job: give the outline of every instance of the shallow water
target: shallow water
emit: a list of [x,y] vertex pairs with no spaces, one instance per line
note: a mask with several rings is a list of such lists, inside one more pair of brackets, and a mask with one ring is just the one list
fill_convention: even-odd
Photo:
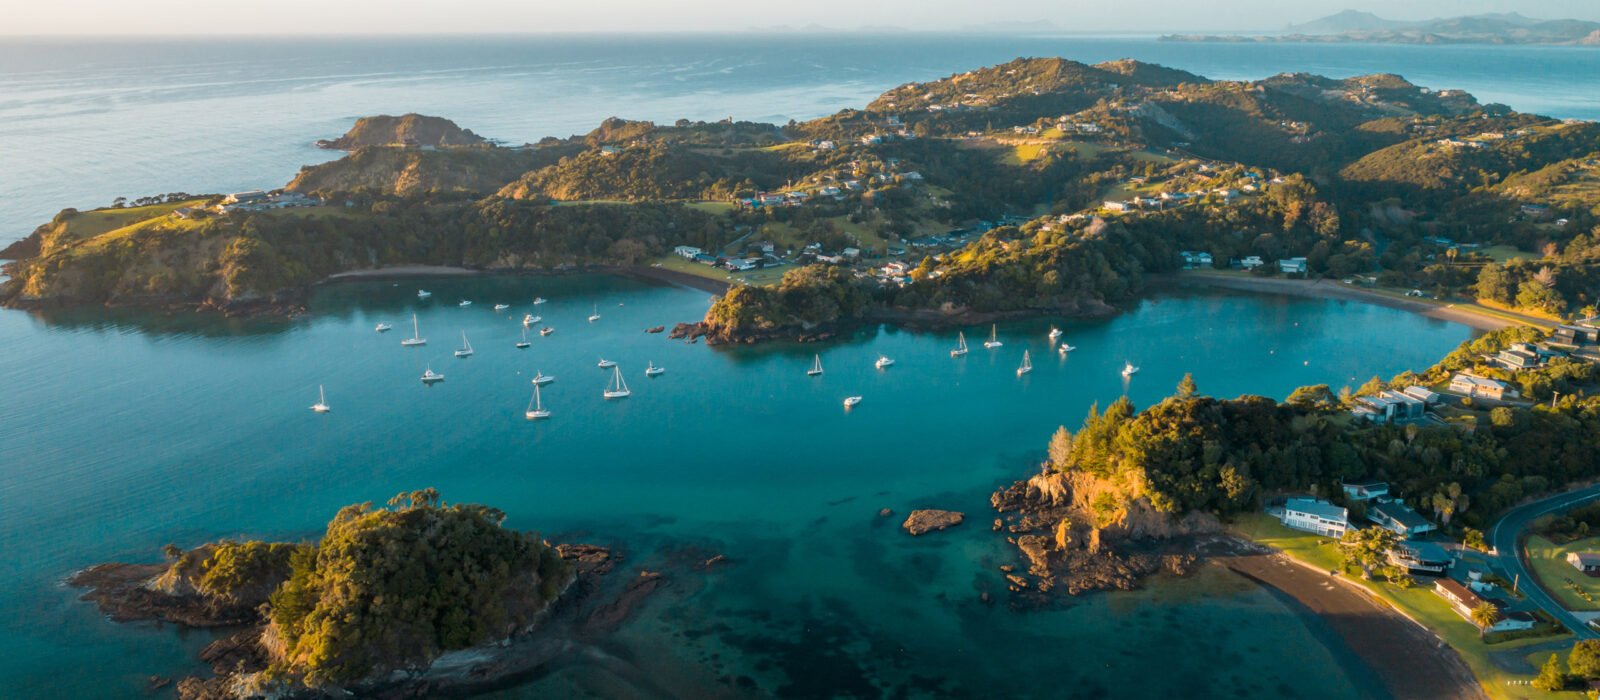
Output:
[[[1358,697],[1362,674],[1346,679],[1333,651],[1276,597],[1220,573],[1143,592],[1088,597],[1057,611],[1023,615],[978,602],[981,589],[1006,596],[997,566],[1013,560],[1007,544],[987,529],[989,491],[1031,470],[1051,430],[1126,392],[1141,406],[1168,394],[1187,370],[1207,393],[1282,395],[1307,383],[1349,384],[1427,365],[1470,334],[1464,327],[1350,302],[1218,294],[1160,297],[1110,321],[1060,323],[1077,350],[1065,359],[1046,350],[1047,319],[1000,325],[1003,348],[951,360],[952,335],[873,328],[829,344],[717,348],[672,341],[642,329],[700,316],[706,293],[611,277],[487,278],[345,282],[320,288],[305,319],[236,321],[130,312],[0,313],[0,344],[11,355],[0,371],[9,399],[0,406],[0,439],[7,457],[0,475],[0,589],[0,671],[31,696],[136,691],[144,675],[194,672],[193,652],[209,637],[106,623],[57,582],[74,569],[104,560],[152,560],[164,542],[188,546],[223,536],[310,538],[341,505],[433,485],[449,500],[490,503],[509,513],[508,524],[565,538],[617,543],[631,550],[630,566],[659,565],[661,551],[691,544],[734,560],[703,583],[681,580],[607,646],[664,688],[749,687],[762,694],[1043,692],[1018,669],[1047,669],[1087,695],[1137,680],[1140,695],[1200,687],[1208,697],[1281,693],[1288,662],[1326,674],[1312,697]],[[958,529],[911,540],[896,529],[905,511],[926,505],[966,511],[972,520]],[[619,675],[578,663],[510,695],[578,687],[615,691]],[[553,419],[531,424],[521,417],[537,369],[558,378],[543,394]],[[594,366],[601,356],[620,362],[635,395],[620,402],[600,398],[608,375]],[[517,351],[521,314],[541,313],[557,332]],[[412,311],[418,313],[427,347],[400,348]],[[478,353],[467,360],[450,357],[464,329]],[[1019,380],[1014,371],[1024,348],[1032,351],[1037,369]],[[430,389],[417,380],[428,365],[448,378]],[[324,384],[332,414],[307,411]],[[814,353],[821,353],[826,375],[806,377]],[[1143,367],[1129,382],[1118,374],[1125,359]],[[643,377],[647,360],[668,368],[663,377]],[[880,352],[898,360],[888,371],[871,366]],[[853,393],[867,398],[850,412],[840,402]],[[371,329],[380,319],[398,328],[382,336]],[[432,302],[415,300],[418,285],[435,292]]]

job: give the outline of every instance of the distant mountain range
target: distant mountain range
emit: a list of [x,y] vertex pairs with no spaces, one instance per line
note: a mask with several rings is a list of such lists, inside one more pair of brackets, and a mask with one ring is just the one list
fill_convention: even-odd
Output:
[[1338,43],[1343,42],[1418,44],[1499,44],[1600,46],[1600,23],[1575,19],[1547,20],[1531,18],[1515,13],[1497,13],[1413,21],[1391,20],[1369,12],[1347,10],[1320,19],[1287,27],[1283,33],[1267,35],[1168,35],[1162,39],[1177,41]]

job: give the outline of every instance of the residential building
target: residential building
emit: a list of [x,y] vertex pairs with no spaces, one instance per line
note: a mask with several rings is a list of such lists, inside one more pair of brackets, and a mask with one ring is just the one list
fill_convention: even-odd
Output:
[[1459,373],[1452,378],[1449,387],[1450,391],[1474,398],[1486,398],[1496,400],[1502,400],[1507,397],[1516,397],[1519,393],[1502,382],[1468,373]]
[[224,199],[224,204],[248,204],[261,203],[265,202],[269,199],[269,195],[263,191],[259,189],[229,194]]
[[1347,499],[1357,501],[1363,501],[1386,497],[1389,495],[1389,483],[1380,481],[1370,481],[1366,482],[1343,483],[1342,488]]
[[1600,574],[1600,553],[1586,552],[1572,552],[1567,555],[1566,562],[1578,570],[1588,574]]
[[1539,355],[1535,352],[1519,349],[1505,349],[1498,353],[1495,358],[1498,363],[1507,368],[1517,370],[1537,368],[1542,363]]
[[1210,253],[1197,251],[1181,251],[1180,256],[1186,269],[1201,268],[1207,268],[1213,266],[1213,259]]
[[1360,417],[1384,424],[1408,422],[1425,419],[1426,404],[1421,400],[1401,392],[1385,390],[1376,395],[1359,397],[1356,401],[1357,406],[1354,412]]
[[674,248],[674,253],[679,256],[691,260],[702,253],[703,251],[696,247],[680,245]]
[[1103,205],[1105,209],[1115,212],[1126,212],[1133,209],[1133,205],[1125,201],[1105,201]]
[[1397,500],[1384,502],[1376,502],[1367,509],[1367,518],[1373,522],[1404,537],[1412,537],[1436,530],[1436,526],[1414,510]]
[[852,247],[846,247],[841,252],[842,256],[848,258],[856,258],[860,256],[861,252],[858,248]]
[[1404,542],[1392,549],[1386,557],[1390,564],[1403,567],[1412,572],[1442,575],[1454,564],[1455,558],[1440,545],[1429,542]]
[[1403,393],[1407,395],[1422,401],[1427,406],[1435,406],[1441,403],[1443,397],[1423,386],[1410,386],[1403,390]]
[[1586,323],[1560,325],[1552,334],[1551,340],[1564,345],[1578,346],[1595,345],[1600,344],[1600,328],[1591,326]]
[[1442,578],[1435,582],[1435,592],[1447,601],[1453,610],[1469,622],[1476,624],[1472,619],[1472,610],[1485,603],[1492,605],[1497,609],[1497,620],[1483,631],[1490,632],[1501,632],[1532,629],[1535,620],[1530,614],[1517,612],[1506,613],[1502,606],[1481,597],[1459,582],[1449,578]]
[[1307,259],[1304,257],[1293,257],[1295,258],[1280,259],[1278,262],[1280,272],[1287,274],[1305,274],[1308,270]]
[[1251,270],[1262,266],[1265,262],[1258,256],[1248,256],[1238,260],[1238,266],[1247,270]]
[[1308,498],[1291,498],[1286,501],[1281,519],[1285,526],[1334,538],[1342,537],[1349,526],[1348,511],[1323,500]]

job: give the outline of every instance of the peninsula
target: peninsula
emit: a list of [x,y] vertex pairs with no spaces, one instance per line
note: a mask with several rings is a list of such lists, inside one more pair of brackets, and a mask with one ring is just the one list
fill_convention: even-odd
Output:
[[1523,45],[1600,46],[1600,23],[1573,19],[1551,20],[1534,19],[1512,12],[1412,21],[1390,20],[1368,12],[1348,10],[1313,21],[1290,26],[1281,33],[1254,35],[1169,35],[1162,38],[1169,41],[1242,42],[1434,44],[1498,44]]

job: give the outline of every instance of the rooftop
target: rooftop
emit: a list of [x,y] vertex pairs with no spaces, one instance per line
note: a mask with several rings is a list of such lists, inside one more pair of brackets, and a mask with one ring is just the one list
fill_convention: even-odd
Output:
[[1340,521],[1347,519],[1347,510],[1328,502],[1309,498],[1292,498],[1287,500],[1285,507],[1286,511],[1302,512],[1329,520]]

